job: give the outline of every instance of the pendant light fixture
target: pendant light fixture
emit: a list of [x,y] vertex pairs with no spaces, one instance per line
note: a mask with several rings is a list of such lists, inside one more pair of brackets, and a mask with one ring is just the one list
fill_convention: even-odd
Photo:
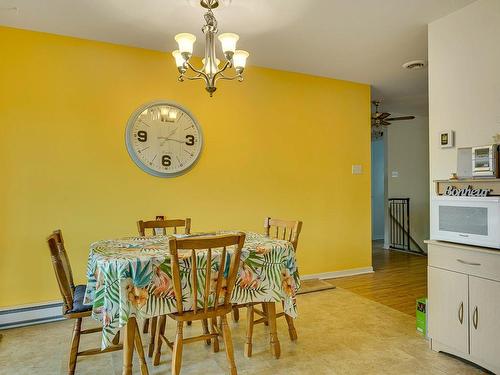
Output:
[[[205,35],[205,54],[202,61],[203,65],[202,69],[197,69],[191,64],[190,60],[192,56],[194,44],[197,36],[187,33],[176,34],[175,39],[178,44],[178,49],[172,52],[175,61],[180,74],[178,79],[182,82],[186,79],[189,80],[203,80],[210,97],[216,90],[216,84],[218,80],[237,80],[241,82],[243,79],[243,73],[249,53],[245,51],[235,49],[240,36],[233,33],[223,33],[218,36],[221,45],[224,58],[222,65],[216,54],[215,40],[218,33],[217,21],[212,11],[219,6],[219,0],[201,0],[200,5],[207,10],[204,16],[206,24],[203,26],[202,30]],[[234,67],[235,74],[231,76],[227,76],[223,73]],[[189,71],[193,72],[192,77],[185,74]]]

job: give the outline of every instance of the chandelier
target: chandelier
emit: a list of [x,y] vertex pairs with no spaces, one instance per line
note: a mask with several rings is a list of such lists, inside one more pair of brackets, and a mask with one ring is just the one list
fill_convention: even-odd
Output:
[[[175,61],[180,74],[178,80],[182,82],[186,79],[189,80],[203,80],[211,97],[216,90],[216,84],[218,80],[234,80],[243,81],[243,73],[249,53],[242,50],[236,50],[236,46],[239,36],[233,33],[223,33],[218,36],[221,45],[225,60],[221,67],[220,60],[216,57],[215,42],[215,38],[218,32],[217,25],[217,21],[212,11],[219,6],[219,0],[200,0],[201,6],[207,10],[204,16],[206,23],[202,29],[206,41],[204,58],[202,59],[203,67],[200,69],[195,68],[190,61],[193,51],[193,47],[197,36],[187,33],[176,34],[175,39],[178,44],[178,49],[172,52]],[[235,74],[231,76],[227,76],[223,73],[230,68],[234,68]],[[188,69],[194,73],[191,77],[187,75]]]

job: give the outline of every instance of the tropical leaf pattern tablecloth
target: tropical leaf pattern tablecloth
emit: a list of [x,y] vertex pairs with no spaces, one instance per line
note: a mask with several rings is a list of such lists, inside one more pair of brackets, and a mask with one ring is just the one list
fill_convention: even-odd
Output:
[[[156,236],[152,237],[132,237],[94,242],[90,247],[87,270],[88,279],[84,303],[93,306],[92,316],[103,323],[102,348],[108,347],[119,329],[126,324],[130,316],[145,318],[176,312],[175,298],[172,286],[169,249],[168,248],[169,236]],[[297,316],[296,301],[295,296],[300,286],[300,282],[293,245],[287,241],[271,239],[257,233],[247,232],[235,288],[232,295],[232,302],[241,304],[255,302],[283,302],[285,313],[293,318]],[[191,309],[194,299],[192,295],[191,258],[187,257],[180,262],[184,309]],[[201,253],[197,258],[197,278],[201,286],[205,285],[205,277],[206,253]],[[219,270],[221,251],[212,251],[212,275],[216,276]],[[232,251],[228,249],[227,257],[231,257]],[[197,293],[203,294],[203,286]],[[198,303],[203,303],[203,299],[198,298]],[[231,263],[227,258],[226,266]]]

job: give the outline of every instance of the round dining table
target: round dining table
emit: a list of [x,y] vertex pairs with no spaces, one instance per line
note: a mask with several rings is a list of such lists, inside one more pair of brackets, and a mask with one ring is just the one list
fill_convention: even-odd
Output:
[[[121,328],[126,326],[125,335],[135,334],[133,326],[137,327],[136,319],[145,319],[177,312],[171,277],[169,241],[172,237],[168,235],[146,237],[128,237],[98,241],[91,244],[89,254],[87,268],[87,285],[83,304],[92,305],[92,317],[102,323],[102,350],[112,346],[113,340]],[[254,232],[246,232],[246,237],[231,303],[242,305],[256,303],[265,303],[268,307],[270,334],[270,350],[277,359],[280,354],[280,346],[276,330],[276,319],[275,302],[283,304],[285,314],[293,318],[297,318],[296,294],[300,287],[300,281],[294,247],[289,241],[270,238]],[[192,259],[188,256],[181,262],[182,292],[185,299],[184,309],[190,309],[194,300],[191,283]],[[124,340],[124,367],[131,367],[131,361],[133,348],[127,347],[134,344],[134,339]],[[196,260],[197,272],[204,269],[207,252],[199,252]],[[220,231],[215,233],[202,233],[187,235],[173,235],[179,237],[188,237],[204,236],[211,234],[226,234],[237,233],[230,231]],[[216,248],[213,252],[212,266],[216,272],[220,263]],[[197,274],[200,284],[204,285],[204,274]],[[226,256],[231,257],[230,248]],[[142,348],[135,348],[142,352]]]

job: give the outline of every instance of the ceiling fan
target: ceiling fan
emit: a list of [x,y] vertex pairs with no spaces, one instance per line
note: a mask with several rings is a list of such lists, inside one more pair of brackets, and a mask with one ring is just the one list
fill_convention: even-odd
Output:
[[390,125],[392,121],[410,120],[415,119],[415,116],[411,116],[391,117],[390,118],[391,114],[386,112],[379,112],[379,107],[382,101],[378,100],[371,101],[375,107],[375,111],[371,117],[372,135],[376,138],[383,136],[383,126]]

